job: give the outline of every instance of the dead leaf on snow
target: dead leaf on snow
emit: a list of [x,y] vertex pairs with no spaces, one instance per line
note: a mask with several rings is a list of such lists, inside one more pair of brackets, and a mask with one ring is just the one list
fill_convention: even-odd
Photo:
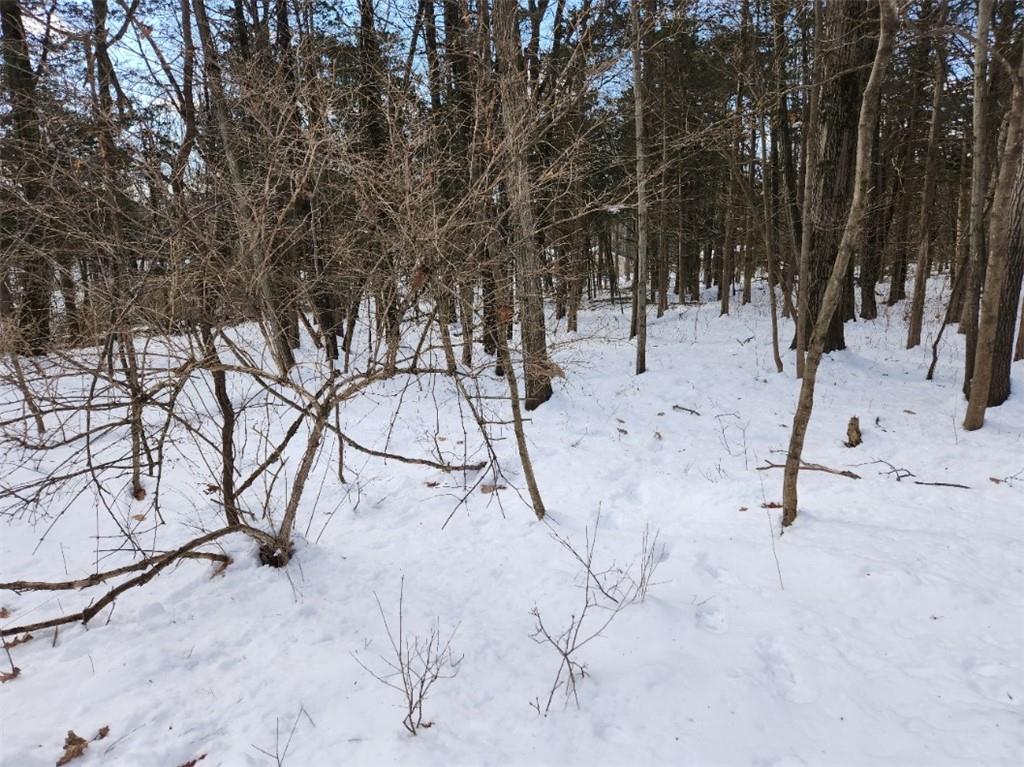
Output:
[[0,607],[0,619],[6,619],[11,615],[11,611],[6,607]]
[[485,484],[480,485],[480,492],[486,494],[491,494],[499,490],[503,489],[507,489],[506,486],[498,484]]
[[82,756],[90,742],[78,736],[74,731],[70,730],[67,733],[64,744],[64,751],[62,755],[56,762],[57,767],[62,767],[78,757]]
[[25,643],[31,640],[34,636],[30,633],[27,633],[22,636],[3,643],[5,648],[9,649]]
[[11,672],[0,672],[0,683],[4,683],[12,680],[16,678],[20,675],[21,671],[19,667],[13,667]]

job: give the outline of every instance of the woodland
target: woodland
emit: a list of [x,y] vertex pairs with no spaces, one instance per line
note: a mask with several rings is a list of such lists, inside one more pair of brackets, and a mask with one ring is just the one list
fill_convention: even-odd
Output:
[[2,765],[665,764],[1017,764],[1024,754],[1024,458],[1024,4],[1009,0],[0,0],[0,738]]

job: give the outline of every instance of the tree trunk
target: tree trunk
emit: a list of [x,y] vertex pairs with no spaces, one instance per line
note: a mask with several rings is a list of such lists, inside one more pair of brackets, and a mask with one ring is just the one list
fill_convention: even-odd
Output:
[[647,244],[647,204],[644,132],[644,100],[643,96],[641,19],[638,0],[630,0],[633,37],[632,58],[634,104],[637,184],[637,209],[636,213],[637,247],[636,289],[634,293],[636,312],[636,359],[635,372],[639,375],[646,371],[646,362]]
[[[2,33],[4,76],[8,91],[9,119],[13,126],[13,145],[10,158],[13,174],[18,177],[25,200],[31,206],[39,202],[43,192],[40,164],[42,149],[34,73],[31,65],[20,6],[16,0],[0,0],[0,26]],[[25,212],[30,220],[22,222],[24,233],[21,237],[33,251],[24,255],[22,298],[17,316],[22,351],[35,355],[45,354],[50,342],[50,294],[53,280],[50,259],[43,253],[42,232],[35,222],[38,212],[31,209]]]
[[[877,318],[877,305],[876,288],[881,266],[885,240],[885,226],[884,205],[879,205],[877,198],[873,214],[868,224],[869,230],[861,257],[860,283],[861,301],[860,318],[870,320]],[[880,121],[876,125],[872,159],[874,188],[878,197],[885,188],[884,167],[880,159]]]
[[[1016,314],[1024,278],[1024,160],[1018,162],[1018,168],[1014,187],[1010,214],[1007,275],[1003,288],[993,355],[992,379],[989,390],[988,407],[1001,405],[1010,395],[1011,364],[1014,358],[1013,347]],[[1024,350],[1024,333],[1018,340],[1018,345]]]
[[[935,195],[935,179],[937,160],[939,133],[941,122],[941,102],[946,71],[943,45],[937,44],[934,48],[932,108],[925,162],[925,173],[921,199],[921,206],[918,231],[918,242],[915,276],[907,342],[907,349],[920,345],[926,287],[930,268],[929,248],[931,239],[930,224],[930,215]],[[944,26],[946,11],[946,0],[942,0],[931,29],[940,29]]]
[[234,149],[231,118],[228,111],[217,51],[204,0],[194,0],[194,10],[205,61],[207,84],[212,115],[221,139],[222,149],[233,186],[232,201],[240,240],[235,244],[249,259],[258,287],[258,295],[261,312],[272,354],[282,374],[287,374],[295,363],[284,317],[278,304],[271,268],[263,252],[263,245],[256,236],[258,218],[251,209],[241,163]]
[[524,364],[525,396],[524,408],[528,411],[537,408],[552,396],[551,367],[546,348],[541,261],[530,191],[528,157],[531,128],[527,111],[529,95],[523,65],[517,15],[518,5],[516,0],[495,0],[493,22],[500,74],[502,114],[508,158],[506,172],[509,203],[516,230],[517,276]]
[[961,320],[961,327],[966,336],[963,392],[968,397],[971,386],[971,377],[975,368],[975,361],[980,293],[987,259],[985,247],[984,212],[988,172],[986,159],[987,125],[987,88],[986,75],[987,49],[992,13],[992,0],[979,0],[973,75],[974,79],[972,173],[970,216],[970,255],[968,276]]
[[[996,342],[1000,321],[1000,313],[1004,286],[1010,279],[1010,251],[1013,197],[1019,198],[1019,184],[1014,184],[1014,179],[1020,180],[1019,167],[1024,141],[1024,51],[1022,57],[1012,95],[1006,139],[999,165],[998,176],[992,203],[989,229],[991,233],[989,263],[986,271],[985,288],[980,309],[974,365],[964,423],[965,430],[975,430],[982,426],[992,384]],[[1005,323],[1011,336],[1015,318],[1007,316]],[[1016,306],[1016,287],[1008,308],[1011,312]],[[1009,341],[1005,345],[1008,352]]]
[[810,340],[798,404],[794,418],[785,467],[783,490],[783,526],[792,525],[797,516],[797,481],[806,431],[811,417],[816,374],[825,349],[830,323],[840,300],[843,280],[848,266],[862,239],[863,226],[870,183],[872,147],[883,79],[891,57],[898,18],[895,0],[880,0],[880,33],[870,76],[862,97],[857,132],[854,178],[852,199],[833,268],[828,280]]
[[[806,315],[806,328],[815,327],[821,308],[827,283],[835,261],[844,220],[850,207],[855,179],[854,168],[858,143],[856,118],[864,84],[862,65],[870,60],[870,37],[867,33],[870,8],[868,3],[833,0],[823,10],[819,60],[815,65],[816,81],[821,83],[818,99],[818,113],[810,151],[815,152],[814,173],[810,180],[811,187],[810,215],[805,215],[805,230],[810,236],[806,310],[801,310],[801,316]],[[834,312],[824,342],[824,352],[845,349],[842,314]],[[870,146],[873,142],[875,125],[871,123],[872,137],[863,144]],[[846,280],[846,267],[841,277]],[[870,169],[870,153],[866,160]]]
[[[801,169],[803,173],[803,183],[799,185],[802,228],[798,269],[798,299],[797,326],[795,342],[796,356],[796,374],[798,378],[803,378],[809,331],[811,324],[809,311],[810,303],[810,283],[812,228],[817,216],[812,185],[816,177],[817,150],[814,138],[818,131],[820,104],[820,86],[808,70],[806,63],[806,43],[804,49],[804,76],[809,85],[809,97],[804,101],[807,105],[805,122],[807,129],[804,134],[803,149],[801,153]],[[821,48],[820,42],[822,19],[821,0],[814,0],[814,60],[818,61]]]

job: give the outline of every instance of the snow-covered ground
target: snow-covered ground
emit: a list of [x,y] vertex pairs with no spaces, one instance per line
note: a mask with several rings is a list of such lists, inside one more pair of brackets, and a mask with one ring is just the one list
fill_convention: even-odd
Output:
[[[962,432],[962,337],[946,332],[935,381],[925,381],[938,304],[932,304],[923,347],[907,352],[902,304],[875,320],[847,324],[848,349],[823,362],[805,459],[860,474],[859,480],[818,472],[800,474],[800,519],[780,538],[779,510],[762,506],[781,500],[781,471],[757,468],[783,459],[798,387],[789,353],[783,375],[773,370],[766,300],[762,294],[722,319],[715,304],[675,307],[649,325],[648,373],[635,377],[627,311],[605,304],[582,313],[578,338],[551,327],[554,357],[566,372],[552,400],[530,415],[527,437],[550,522],[538,523],[527,505],[510,426],[494,428],[505,477],[484,481],[508,487],[461,496],[479,479],[348,452],[348,485],[340,483],[328,448],[305,494],[296,558],[285,570],[259,566],[251,542],[236,536],[223,544],[236,561],[216,578],[207,562],[185,562],[125,595],[89,625],[46,631],[10,651],[21,676],[0,686],[0,762],[11,767],[54,764],[68,729],[86,738],[110,727],[73,765],[182,765],[205,754],[199,765],[286,765],[439,764],[1012,765],[1024,756],[1024,366],[1014,365],[1014,395],[975,433]],[[581,610],[581,569],[553,533],[582,549],[597,527],[594,568],[635,566],[647,525],[665,547],[648,599],[623,609],[601,634],[578,652],[587,674],[578,687],[579,706],[558,693],[547,716],[540,715],[561,661],[552,648],[533,640],[536,607],[550,631],[562,631]],[[344,427],[361,443],[413,456],[440,448],[482,458],[468,413],[444,380],[424,377],[390,382],[344,406]],[[93,571],[97,535],[114,527],[84,497],[35,547],[49,522],[0,521],[0,581],[78,577]],[[390,651],[375,594],[394,628],[404,578],[404,631],[426,636],[435,622],[461,660],[456,677],[438,681],[427,698],[423,717],[434,724],[414,737],[404,732],[402,698],[362,668],[383,671]],[[204,506],[195,462],[168,465],[157,546],[164,549],[218,523],[213,498]],[[99,590],[0,594],[9,626],[81,608]],[[845,448],[847,420],[859,415],[864,443]],[[596,629],[609,613],[599,609],[586,619]],[[484,388],[499,395],[503,382],[489,375]],[[968,485],[970,489],[916,484],[914,480]],[[507,418],[502,402],[487,400],[487,407]],[[899,482],[891,467],[914,473]],[[104,569],[130,560],[107,558]]]

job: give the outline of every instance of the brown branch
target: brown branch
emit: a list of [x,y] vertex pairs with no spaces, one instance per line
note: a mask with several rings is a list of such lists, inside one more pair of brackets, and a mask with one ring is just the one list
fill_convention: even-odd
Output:
[[151,569],[129,580],[110,590],[94,603],[79,612],[30,624],[0,628],[0,637],[35,631],[67,624],[79,622],[86,624],[102,610],[124,592],[134,587],[146,584],[167,567],[177,560],[183,558],[194,549],[234,532],[248,532],[239,526],[229,526],[206,534],[190,541],[170,552],[152,558],[153,565]]
[[[138,562],[108,571],[97,573],[75,580],[59,582],[19,581],[5,583],[0,583],[0,590],[7,590],[16,592],[39,591],[79,590],[99,584],[117,576],[146,569],[159,561],[166,553],[149,557]],[[229,565],[232,561],[229,556],[220,554],[205,552],[186,552],[178,558],[183,559],[203,559],[220,563],[224,566]]]
[[486,468],[488,461],[482,461],[470,464],[456,465],[441,463],[422,458],[414,458],[372,449],[359,444],[346,434],[340,433],[341,439],[348,445],[360,452],[373,456],[385,459],[392,460],[408,464],[428,466],[449,473],[455,471],[474,471]]
[[[851,471],[831,468],[820,464],[808,463],[801,460],[800,463],[801,470],[820,471],[846,477],[853,479],[860,479],[861,476]],[[756,467],[760,471],[771,469],[785,468],[785,464],[778,464],[767,461],[765,466]]]

